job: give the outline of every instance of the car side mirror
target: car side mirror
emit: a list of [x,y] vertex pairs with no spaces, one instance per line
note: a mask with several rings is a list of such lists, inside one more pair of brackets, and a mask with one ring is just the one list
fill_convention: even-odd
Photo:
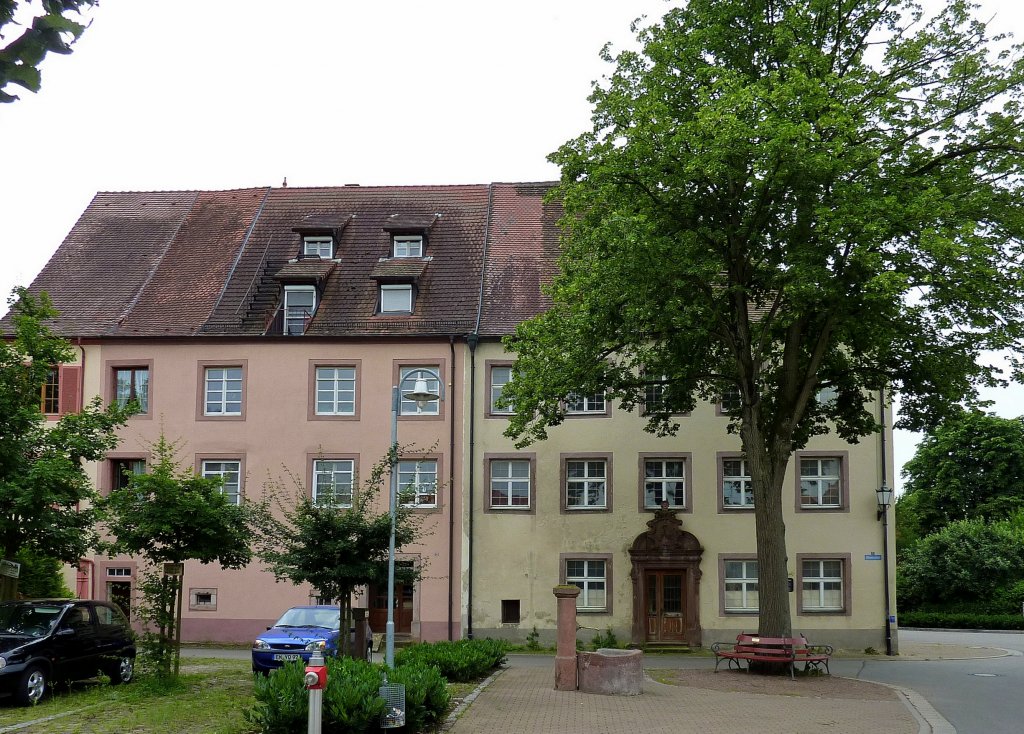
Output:
[[57,636],[67,636],[75,634],[75,630],[71,628],[66,627],[62,627],[56,632]]

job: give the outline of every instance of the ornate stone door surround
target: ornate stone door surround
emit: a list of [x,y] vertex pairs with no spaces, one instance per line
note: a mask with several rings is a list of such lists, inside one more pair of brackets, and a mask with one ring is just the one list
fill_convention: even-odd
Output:
[[648,530],[637,536],[629,550],[632,567],[630,575],[633,587],[633,609],[632,642],[639,645],[647,642],[647,611],[644,606],[646,571],[680,571],[683,575],[683,638],[687,644],[698,647],[701,643],[701,629],[699,615],[699,584],[701,576],[700,563],[704,549],[694,535],[682,529],[682,521],[676,517],[676,513],[663,504],[662,508],[656,511],[653,518],[647,522]]

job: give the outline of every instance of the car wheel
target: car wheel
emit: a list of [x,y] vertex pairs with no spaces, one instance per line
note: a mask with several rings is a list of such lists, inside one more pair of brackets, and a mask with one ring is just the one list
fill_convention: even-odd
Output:
[[26,669],[15,692],[15,697],[18,703],[25,706],[37,704],[45,693],[48,685],[46,672],[41,665],[34,665]]
[[109,678],[112,685],[128,683],[132,681],[134,674],[134,659],[127,656],[123,656],[114,663],[110,664],[104,671]]

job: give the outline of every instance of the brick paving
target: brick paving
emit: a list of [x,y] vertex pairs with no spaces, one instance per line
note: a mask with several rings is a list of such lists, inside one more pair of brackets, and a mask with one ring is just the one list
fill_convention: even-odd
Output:
[[778,693],[767,694],[717,690],[664,684],[645,678],[642,696],[607,696],[554,690],[554,665],[534,667],[511,667],[497,675],[448,730],[449,734],[544,733],[575,734],[747,734],[755,730],[759,734],[862,734],[869,731],[890,734],[917,734],[928,729],[920,724],[901,694],[865,699],[796,695],[787,681],[780,680]]

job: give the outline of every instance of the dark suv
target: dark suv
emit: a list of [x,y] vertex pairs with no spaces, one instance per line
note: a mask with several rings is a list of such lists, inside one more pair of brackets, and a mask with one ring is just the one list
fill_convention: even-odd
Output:
[[136,651],[133,634],[123,613],[114,605],[96,600],[27,600],[0,602],[0,692],[12,693],[18,702],[25,705],[34,704],[41,699],[52,681],[68,681],[94,677],[101,672],[107,675],[114,685],[132,681]]

